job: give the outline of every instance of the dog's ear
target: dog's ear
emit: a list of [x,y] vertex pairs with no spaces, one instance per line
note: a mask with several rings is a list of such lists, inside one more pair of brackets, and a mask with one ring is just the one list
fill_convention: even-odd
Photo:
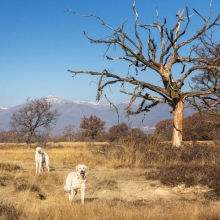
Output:
[[85,167],[85,171],[87,171],[87,166],[83,166]]
[[76,171],[78,171],[78,165],[75,167]]

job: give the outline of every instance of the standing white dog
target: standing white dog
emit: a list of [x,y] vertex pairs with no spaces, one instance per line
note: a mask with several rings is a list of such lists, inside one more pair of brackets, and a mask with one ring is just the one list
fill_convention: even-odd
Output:
[[66,185],[64,186],[64,190],[68,192],[69,199],[72,203],[72,201],[74,197],[80,189],[81,193],[81,203],[84,204],[85,191],[86,185],[86,181],[87,167],[83,164],[78,164],[80,165],[76,166],[76,172],[70,172],[67,177],[66,181]]
[[44,164],[45,164],[48,171],[49,173],[50,169],[49,164],[50,163],[49,156],[48,157],[47,153],[42,152],[42,151],[41,147],[37,147],[36,150],[35,156],[36,168],[36,173],[38,173],[39,171],[39,173],[44,170]]

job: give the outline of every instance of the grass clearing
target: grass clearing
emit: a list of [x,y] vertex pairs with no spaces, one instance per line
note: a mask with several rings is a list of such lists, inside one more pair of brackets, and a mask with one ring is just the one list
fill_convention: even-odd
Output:
[[[1,157],[0,164],[0,219],[84,219],[155,219],[220,219],[220,209],[219,190],[220,180],[219,176],[220,156],[220,148],[214,146],[210,147],[207,143],[200,143],[192,145],[187,143],[182,149],[174,149],[168,144],[147,145],[130,140],[123,140],[117,145],[110,145],[106,143],[95,143],[93,147],[90,143],[51,143],[42,149],[49,154],[51,165],[51,172],[45,172],[35,175],[35,164],[34,160],[35,146],[29,151],[23,143],[17,146],[0,144],[0,151]],[[89,169],[85,203],[84,207],[80,203],[80,193],[76,195],[73,204],[69,203],[67,195],[63,188],[67,174],[72,171],[78,163],[85,163]]]

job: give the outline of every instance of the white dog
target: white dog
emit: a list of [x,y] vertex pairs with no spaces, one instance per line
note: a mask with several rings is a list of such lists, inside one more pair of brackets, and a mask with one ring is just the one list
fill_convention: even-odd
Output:
[[38,173],[39,171],[39,173],[44,170],[44,164],[45,164],[48,171],[48,172],[50,171],[49,162],[50,164],[49,157],[47,154],[47,153],[42,152],[42,151],[41,147],[37,147],[36,150],[35,156],[36,168],[36,173]]
[[84,204],[85,191],[86,185],[87,167],[83,164],[78,164],[80,165],[76,166],[76,172],[70,172],[67,177],[66,181],[66,185],[64,186],[64,190],[68,192],[69,199],[72,203],[72,201],[74,197],[80,189],[81,193],[81,203]]

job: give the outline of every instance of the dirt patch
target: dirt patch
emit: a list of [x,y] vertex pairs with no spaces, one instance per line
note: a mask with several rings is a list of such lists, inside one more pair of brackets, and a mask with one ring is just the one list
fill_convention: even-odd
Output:
[[111,199],[118,198],[128,201],[135,201],[140,200],[144,201],[157,200],[173,200],[171,199],[180,200],[190,200],[194,201],[198,199],[204,199],[204,194],[210,190],[208,187],[199,185],[197,186],[186,188],[184,184],[179,185],[175,187],[171,187],[163,185],[157,180],[146,180],[145,174],[147,169],[135,169],[123,168],[121,169],[93,169],[89,171],[86,195],[87,199],[88,198]]

